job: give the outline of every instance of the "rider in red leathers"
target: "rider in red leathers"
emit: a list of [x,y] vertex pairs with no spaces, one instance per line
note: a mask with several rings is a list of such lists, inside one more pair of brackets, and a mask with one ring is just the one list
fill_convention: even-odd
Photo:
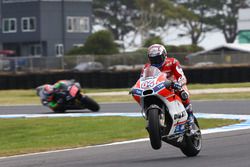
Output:
[[147,51],[147,55],[149,60],[149,63],[145,64],[144,69],[149,66],[154,66],[156,67],[167,74],[167,79],[171,80],[173,83],[172,82],[172,87],[176,92],[176,93],[182,100],[182,102],[188,114],[188,119],[190,124],[194,123],[193,122],[193,115],[192,106],[190,102],[190,98],[188,89],[186,85],[187,84],[187,80],[185,76],[178,60],[174,58],[171,58],[167,57],[167,52],[164,46],[159,44],[154,44],[149,47]]

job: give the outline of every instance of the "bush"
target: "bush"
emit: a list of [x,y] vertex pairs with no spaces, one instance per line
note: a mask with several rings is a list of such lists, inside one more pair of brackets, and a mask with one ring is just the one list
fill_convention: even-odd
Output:
[[193,53],[195,52],[204,50],[203,48],[196,45],[182,45],[178,46],[172,45],[166,45],[166,50],[170,53],[185,53],[183,52],[188,53]]
[[145,41],[143,45],[144,47],[148,47],[154,44],[163,44],[163,43],[160,37],[153,37],[149,38]]
[[85,54],[85,51],[83,46],[79,47],[75,47],[70,50],[67,54],[68,55],[80,55]]
[[149,48],[148,47],[154,44],[160,44],[164,45],[166,49],[168,53],[191,53],[204,50],[203,48],[196,45],[182,45],[178,46],[172,45],[165,45],[164,44],[161,39],[160,37],[153,37],[149,38],[144,42],[143,47]]
[[114,39],[112,33],[108,31],[104,30],[100,31],[99,31],[89,36],[86,41],[84,48],[85,53],[88,54],[94,54],[98,55],[103,54],[113,54],[118,53],[118,49],[116,44],[114,43]]
[[112,33],[108,31],[104,30],[100,31],[99,31],[89,36],[86,41],[84,46],[80,47],[75,47],[68,52],[67,54],[70,55],[80,55],[89,54],[102,55],[113,54],[118,53],[118,46],[114,43],[114,39]]

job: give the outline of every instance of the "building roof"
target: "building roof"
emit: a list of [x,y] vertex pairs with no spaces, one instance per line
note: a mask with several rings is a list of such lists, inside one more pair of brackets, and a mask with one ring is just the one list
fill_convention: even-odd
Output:
[[201,51],[194,53],[188,55],[187,57],[191,57],[200,55],[205,54],[209,52],[211,52],[222,49],[228,49],[238,51],[250,53],[250,44],[246,44],[230,43],[225,43],[227,44],[223,44],[212,48],[207,50]]

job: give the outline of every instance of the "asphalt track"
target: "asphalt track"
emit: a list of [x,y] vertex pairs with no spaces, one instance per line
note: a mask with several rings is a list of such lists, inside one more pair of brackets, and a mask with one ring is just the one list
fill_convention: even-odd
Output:
[[[236,131],[223,133],[219,133],[203,135],[203,148],[199,156],[192,158],[187,158],[182,154],[180,150],[167,144],[163,144],[163,147],[159,151],[154,151],[151,147],[148,141],[117,145],[93,147],[67,151],[34,155],[29,155],[25,156],[0,159],[0,167],[82,167],[160,167],[165,166],[184,167],[182,166],[191,167],[250,167],[250,130],[243,130],[241,131]],[[208,102],[194,101],[193,103],[197,112],[214,113],[237,114],[250,114],[250,105],[249,101],[224,101]],[[139,110],[137,105],[126,103],[120,104],[101,104],[102,110],[99,112],[118,112],[129,111],[134,112]],[[48,113],[50,111],[42,107],[40,112],[38,106],[29,106],[23,107],[17,106],[12,108],[0,107],[1,113],[8,114],[16,112],[22,113],[27,112],[33,113],[42,112]],[[17,109],[13,111],[12,109]]]
[[[194,112],[205,113],[211,113],[230,114],[243,114],[250,115],[250,101],[248,100],[243,100],[235,101],[237,100],[232,100],[230,101],[194,101],[192,102],[194,110]],[[32,105],[28,106],[0,106],[0,115],[13,114],[48,114],[53,112],[48,109],[49,108],[39,105]],[[140,108],[138,104],[134,103],[115,103],[111,104],[101,104],[101,109],[99,112],[103,113],[107,112],[111,113],[122,112],[140,112]],[[87,110],[81,110],[77,111],[67,111],[67,113],[83,113],[90,112]]]

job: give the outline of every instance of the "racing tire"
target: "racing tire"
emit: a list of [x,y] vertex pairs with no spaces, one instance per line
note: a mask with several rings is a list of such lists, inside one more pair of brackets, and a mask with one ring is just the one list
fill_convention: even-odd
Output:
[[158,109],[156,109],[152,108],[154,109],[149,109],[148,114],[148,125],[147,129],[149,134],[150,141],[152,148],[156,150],[160,149],[162,145],[161,136],[160,122],[159,113]]
[[183,153],[188,157],[193,157],[198,155],[202,147],[202,139],[200,130],[198,122],[196,118],[194,116],[194,121],[196,133],[192,135],[185,135],[184,138],[184,142],[185,142],[183,146],[180,148]]
[[89,109],[94,112],[98,112],[100,109],[100,107],[98,103],[91,98],[87,96],[83,96],[85,97],[82,97],[82,102],[84,106],[88,109]]

